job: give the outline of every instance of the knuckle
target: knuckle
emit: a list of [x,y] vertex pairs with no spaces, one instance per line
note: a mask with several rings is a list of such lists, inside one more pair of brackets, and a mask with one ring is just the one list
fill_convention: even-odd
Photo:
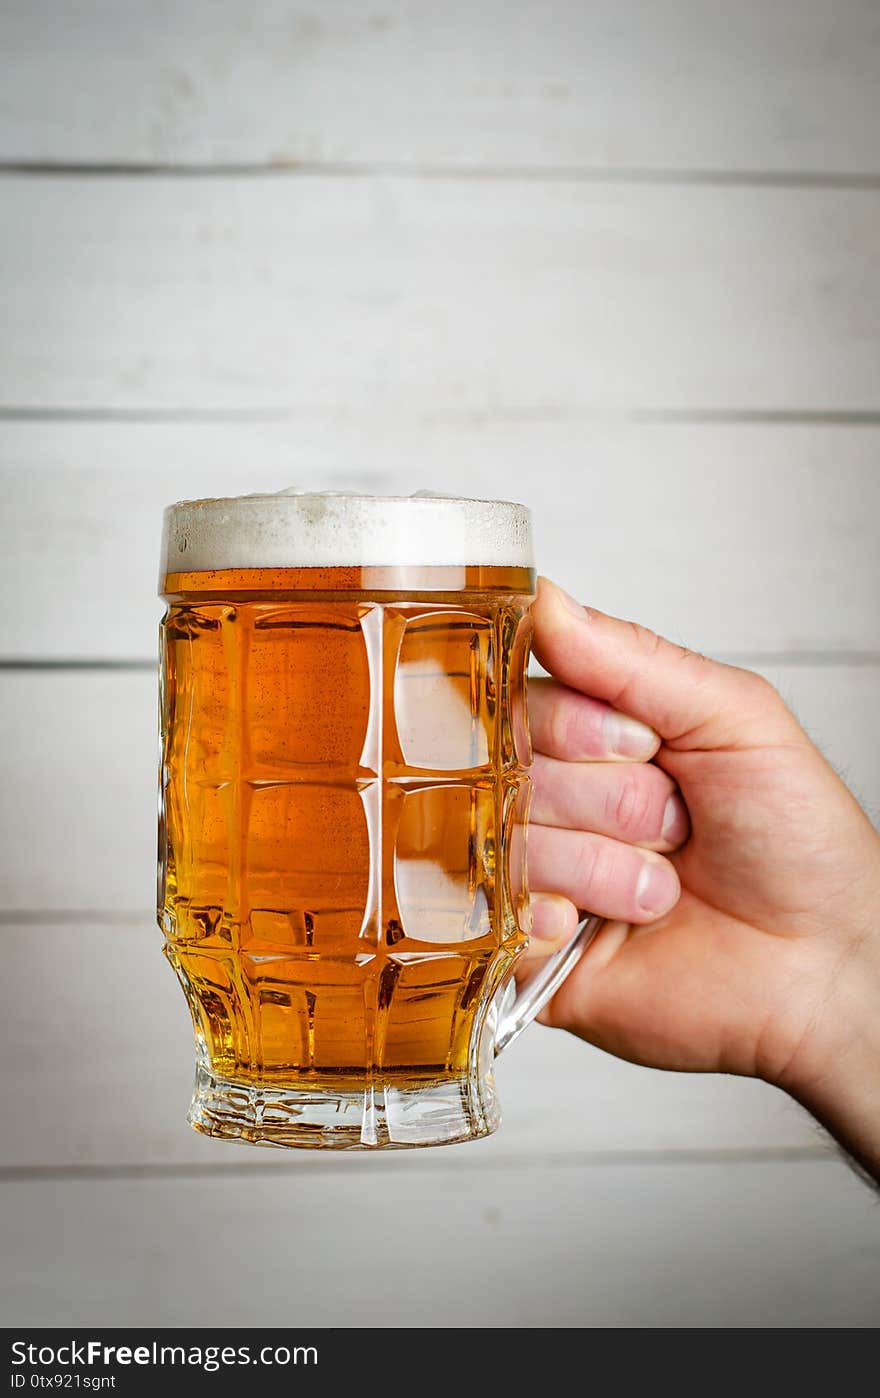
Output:
[[614,885],[615,877],[615,861],[613,849],[608,842],[589,837],[582,842],[577,858],[577,867],[575,875],[578,888],[584,891],[586,898],[602,894]]
[[748,671],[750,685],[754,696],[768,704],[781,707],[784,703],[781,695],[775,685],[765,676],[755,671]]
[[640,774],[626,772],[621,774],[615,788],[607,794],[605,816],[616,832],[626,837],[637,837],[647,829],[651,813],[652,803],[650,792],[646,791],[644,783],[638,779]]
[[604,899],[613,894],[620,882],[619,873],[619,863],[613,845],[609,842],[603,842],[596,851],[593,862],[593,887],[601,891],[600,896]]
[[579,841],[577,851],[574,857],[572,873],[574,883],[578,890],[588,890],[593,886],[597,854],[596,841],[589,837],[584,837]]
[[637,622],[630,621],[628,624],[639,648],[648,657],[653,657],[663,644],[663,639],[656,633]]
[[785,703],[780,693],[771,681],[757,671],[738,667],[737,672],[742,695],[749,703],[751,707],[768,710],[786,708]]
[[709,670],[713,663],[703,652],[697,651],[682,645],[677,645],[675,648],[681,660],[690,665],[691,671],[704,669]]

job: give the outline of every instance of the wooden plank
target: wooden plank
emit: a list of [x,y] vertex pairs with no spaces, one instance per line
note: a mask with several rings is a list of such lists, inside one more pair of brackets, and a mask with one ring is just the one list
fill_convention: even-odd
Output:
[[[156,679],[150,672],[4,672],[0,673],[0,726],[6,738],[1,777],[7,798],[3,822],[4,874],[0,910],[148,913],[154,906],[157,722]],[[880,748],[875,740],[880,665],[763,667],[781,688],[805,725],[872,812],[880,812]]]
[[481,3],[392,0],[372,8],[351,0],[316,5],[280,0],[196,0],[172,8],[158,0],[67,0],[62,15],[45,0],[4,0],[3,159],[65,161],[249,163],[353,162],[502,168],[547,165],[580,168],[877,172],[879,32],[872,0],[778,0],[772,5],[678,0],[659,6],[648,0],[487,0]]
[[72,907],[106,912],[116,909],[148,910],[153,906],[155,885],[155,787],[158,762],[157,679],[151,673],[7,673],[0,675],[3,721],[9,723],[2,764],[4,873],[2,895],[6,908],[59,910]]
[[874,273],[874,253],[880,239],[880,189],[729,188],[395,177],[373,178],[296,178],[136,179],[6,177],[0,186],[6,235],[0,253],[0,408],[238,411],[449,418],[617,411],[623,409],[859,412],[880,407],[880,284]]
[[300,420],[295,423],[0,423],[0,592],[6,604],[0,654],[5,658],[147,660],[155,656],[159,604],[155,596],[162,507],[176,498],[279,489],[294,482],[303,487],[406,493],[422,488],[524,500],[534,511],[538,565],[571,591],[603,609],[634,618],[705,652],[879,651],[880,566],[875,520],[880,516],[880,432],[877,428],[746,424],[598,424],[579,421],[450,423],[316,423]]
[[329,1169],[221,1179],[110,1179],[4,1183],[0,1232],[4,1256],[16,1259],[0,1283],[0,1303],[9,1326],[301,1326],[830,1327],[875,1326],[880,1315],[880,1227],[873,1195],[838,1162],[596,1165],[566,1164],[523,1170],[476,1167],[471,1151],[422,1153],[384,1170]]
[[[161,955],[161,935],[153,923],[119,924],[108,921],[100,925],[8,925],[0,928],[5,970],[0,986],[0,1054],[7,1070],[0,1079],[0,1114],[9,1127],[0,1138],[0,1168],[167,1165],[278,1167],[279,1152],[241,1148],[199,1137],[185,1123],[195,1063],[189,1014],[175,978]],[[618,1061],[567,1035],[536,1026],[499,1061],[498,1080],[505,1121],[493,1139],[469,1146],[483,1164],[576,1151],[602,1155],[618,1152],[819,1149],[822,1143],[818,1129],[798,1106],[766,1084],[727,1077],[653,1072]],[[294,1152],[289,1158],[298,1169],[313,1159],[309,1152]]]

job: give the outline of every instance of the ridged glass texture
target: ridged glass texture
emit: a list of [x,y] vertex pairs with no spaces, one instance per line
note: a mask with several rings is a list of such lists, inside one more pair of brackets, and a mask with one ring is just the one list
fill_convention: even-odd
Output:
[[524,682],[528,648],[528,595],[486,591],[439,599],[429,594],[388,601],[352,594],[174,601],[162,623],[162,740],[159,915],[169,958],[184,988],[197,1034],[198,1068],[191,1123],[203,1132],[266,1144],[359,1147],[432,1144],[484,1135],[499,1123],[491,1065],[494,1004],[525,941],[524,836],[529,784]]

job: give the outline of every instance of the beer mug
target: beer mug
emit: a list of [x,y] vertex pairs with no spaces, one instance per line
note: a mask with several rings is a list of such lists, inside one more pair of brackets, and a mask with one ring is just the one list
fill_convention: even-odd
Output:
[[545,1004],[595,932],[599,920],[584,916],[571,942],[517,996],[512,973],[529,935],[525,840],[531,754],[524,703],[534,577],[530,512],[517,503],[424,496],[394,498],[284,493],[178,503],[166,510],[162,552],[160,848],[158,913],[168,958],[183,986],[195,1028],[198,1067],[189,1123],[205,1135],[280,1146],[367,1148],[435,1145],[485,1136],[500,1124],[492,1061]]

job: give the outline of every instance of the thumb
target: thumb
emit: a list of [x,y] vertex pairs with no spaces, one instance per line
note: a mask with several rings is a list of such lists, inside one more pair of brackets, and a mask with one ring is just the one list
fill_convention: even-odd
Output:
[[662,638],[638,624],[614,618],[580,604],[545,578],[540,578],[533,612],[535,657],[548,672],[569,687],[596,698],[652,727],[666,743],[682,749],[761,746],[797,733],[797,722],[768,682],[753,672],[716,662]]

